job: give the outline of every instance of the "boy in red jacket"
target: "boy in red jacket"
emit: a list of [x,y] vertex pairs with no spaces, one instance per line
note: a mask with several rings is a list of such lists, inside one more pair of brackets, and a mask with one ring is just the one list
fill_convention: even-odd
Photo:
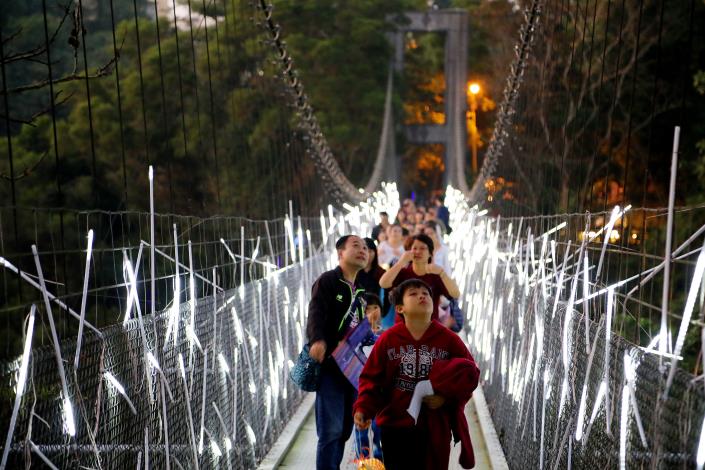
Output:
[[460,462],[464,468],[473,468],[474,458],[467,423],[463,413],[464,407],[478,383],[479,371],[470,353],[459,337],[431,317],[433,306],[431,289],[420,279],[410,279],[399,285],[392,293],[396,311],[405,320],[394,325],[379,338],[361,373],[358,398],[353,407],[354,421],[358,428],[366,429],[375,416],[380,427],[385,466],[389,470],[418,468],[435,469],[448,468],[451,436],[462,443]]

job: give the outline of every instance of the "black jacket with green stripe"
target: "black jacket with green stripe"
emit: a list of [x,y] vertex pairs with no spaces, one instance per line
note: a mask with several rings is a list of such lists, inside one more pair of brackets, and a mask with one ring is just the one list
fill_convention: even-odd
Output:
[[[313,284],[311,298],[309,305],[307,327],[307,335],[310,344],[322,339],[327,343],[326,356],[330,355],[344,335],[350,322],[355,314],[359,322],[364,316],[364,302],[361,297],[365,290],[356,282],[356,291],[345,281],[342,270],[339,266],[334,269],[323,273]],[[357,301],[353,302],[357,297]]]

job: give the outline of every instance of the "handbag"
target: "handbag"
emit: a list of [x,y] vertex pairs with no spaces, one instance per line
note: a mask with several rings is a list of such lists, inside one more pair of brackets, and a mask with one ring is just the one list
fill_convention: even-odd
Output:
[[290,378],[301,390],[309,392],[314,392],[318,390],[320,384],[321,364],[309,356],[310,346],[305,344],[299,355],[296,363],[289,373]]

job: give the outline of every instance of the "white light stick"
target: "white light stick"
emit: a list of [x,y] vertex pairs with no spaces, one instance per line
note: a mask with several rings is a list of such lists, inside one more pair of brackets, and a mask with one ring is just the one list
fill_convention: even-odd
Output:
[[169,318],[167,326],[165,340],[163,350],[166,351],[168,347],[168,343],[173,331],[173,336],[172,347],[176,347],[179,326],[180,308],[180,296],[181,290],[179,268],[181,266],[179,262],[178,237],[176,224],[173,224],[174,250],[175,275],[173,279],[174,285],[174,292],[172,304],[169,314]]
[[253,430],[247,421],[245,421],[246,434],[249,442],[254,447],[256,443],[256,438],[255,434]]
[[[705,244],[704,244],[699,255],[694,272],[683,313],[679,330],[673,354],[676,357],[680,355],[693,311],[705,269]],[[674,378],[677,367],[677,359],[674,357],[671,362],[671,366],[665,388],[664,393],[664,398],[667,398],[671,386]]]
[[545,369],[543,377],[543,398],[541,416],[541,427],[540,450],[540,469],[543,470],[544,466],[544,453],[545,431],[545,418],[546,402],[550,399],[551,389],[550,381],[551,379],[547,369],[546,371]]
[[285,230],[285,234],[289,241],[289,251],[292,263],[296,263],[296,249],[294,239],[293,229],[292,222],[288,215],[287,215],[284,222]]
[[[215,284],[210,280],[203,276],[198,273],[193,274],[202,281],[210,285],[222,293],[224,290],[223,288]],[[159,249],[155,247],[155,252],[164,258],[172,262],[175,262],[175,259]],[[141,240],[140,243],[149,248],[150,244],[143,240]],[[186,269],[185,265],[179,262],[179,266],[184,269]]]
[[571,245],[571,241],[569,240],[565,251],[563,264],[559,275],[557,289],[555,296],[551,319],[554,319],[557,309],[558,303],[560,299],[561,292],[563,284],[563,278],[564,278],[568,255],[570,250]]
[[173,329],[173,347],[176,347],[179,328],[180,314],[181,280],[179,270],[179,249],[177,231],[177,225],[173,223],[174,250],[175,264],[174,291],[174,296],[172,304],[172,308],[171,319],[173,319],[172,327]]
[[183,385],[187,416],[187,421],[189,426],[192,454],[195,469],[198,469],[198,454],[196,444],[194,425],[190,402],[190,398],[186,379],[185,368],[182,354],[178,353],[178,359],[179,367],[182,378],[182,385]]
[[[588,298],[589,294],[589,262],[587,252],[583,259],[584,263],[583,278],[583,298]],[[583,306],[584,324],[586,343],[586,353],[589,353],[589,346],[590,342],[589,337],[589,302],[585,302],[585,305]]]
[[[138,315],[141,316],[141,309],[138,297],[136,275],[128,258],[126,250],[123,250],[123,271],[125,275],[125,283],[128,292],[125,315],[123,321],[123,327],[126,325],[130,318],[131,311],[133,306],[134,305],[138,311]],[[140,245],[137,261],[138,261],[137,265],[139,268],[139,263],[142,247]]]
[[669,194],[665,249],[664,264],[664,274],[662,286],[662,299],[661,312],[660,335],[662,339],[659,344],[659,351],[661,354],[666,353],[667,343],[665,339],[668,334],[668,327],[667,320],[670,283],[671,255],[673,231],[676,181],[680,132],[680,127],[676,126],[674,130],[674,135],[672,156],[670,173]]
[[[164,394],[164,386],[160,387],[162,405],[162,409],[164,432],[165,445],[166,463],[166,469],[169,470],[171,469],[171,464],[169,438],[168,421],[167,417],[166,400]],[[168,388],[168,385],[164,376],[162,374],[162,380],[161,384],[166,385],[169,392],[171,395],[171,391]],[[173,401],[173,398],[170,394],[170,400]]]
[[696,457],[697,470],[702,470],[705,463],[705,416],[702,423],[701,428]]
[[74,370],[78,369],[80,353],[81,349],[86,306],[87,294],[89,280],[90,266],[94,234],[93,230],[91,228],[88,232],[88,236],[86,260],[84,273],[84,277],[82,297],[80,312],[79,327],[77,337],[77,342],[74,361]]
[[[29,284],[37,289],[42,292],[42,288],[39,283],[23,271],[21,271],[9,261],[1,256],[0,257],[0,265],[8,269],[18,275]],[[53,303],[57,304],[62,309],[66,311],[75,318],[80,321],[80,314],[76,312],[62,301],[50,292],[46,291],[46,294]],[[102,340],[104,339],[103,333],[87,321],[83,323]]]
[[156,293],[156,289],[155,285],[156,281],[155,269],[155,219],[154,196],[154,173],[153,168],[150,164],[148,174],[150,189],[150,264],[151,278],[150,282],[151,286],[151,314],[153,318],[155,313]]
[[204,421],[205,417],[206,389],[207,381],[207,368],[208,350],[206,350],[204,356],[203,370],[202,385],[202,404],[201,408],[200,431],[199,445],[198,449],[200,454],[202,453],[203,449]]
[[[620,212],[620,208],[617,204],[613,209],[609,220],[607,224],[604,228],[604,233],[603,242],[595,277],[596,282],[600,279],[601,271],[603,264],[606,247],[609,242],[610,236],[614,225],[619,216]],[[598,236],[600,232],[598,232],[595,236],[590,238],[590,242]]]
[[137,412],[132,401],[131,401],[124,388],[117,380],[111,372],[105,371],[104,376],[109,383],[114,387],[119,394],[123,396],[134,415],[137,415]]
[[58,470],[58,468],[47,458],[45,454],[43,454],[33,441],[30,440],[29,442],[32,450],[53,470]]
[[544,237],[552,234],[566,227],[568,222],[564,221],[555,227],[552,228],[543,234],[542,233],[542,237]]
[[629,402],[629,396],[628,387],[625,383],[622,390],[622,395],[620,415],[620,433],[619,466],[620,470],[626,470],[626,459],[627,429]]
[[168,383],[168,381],[155,356],[151,352],[147,352],[147,357],[148,361],[157,371],[162,379],[168,393],[170,401],[173,401],[173,395]]
[[145,437],[144,441],[145,451],[145,470],[149,470],[149,438],[148,427],[145,427]]
[[[190,328],[193,334],[193,338],[195,338],[195,342],[199,345],[199,350],[202,350],[199,343],[195,333],[195,312],[197,300],[196,301],[195,283],[193,273],[193,266],[192,245],[191,240],[188,240],[189,271],[189,283],[190,317]],[[190,346],[190,356],[192,353],[192,346]]]
[[[606,321],[605,326],[606,335],[605,340],[605,355],[603,364],[610,364],[611,334],[611,328],[614,300],[614,289],[609,289],[607,295]],[[605,392],[605,407],[608,411],[610,407],[610,400],[609,387],[606,387]],[[611,421],[610,414],[607,410],[605,414],[606,422],[606,429],[609,434]],[[608,367],[604,367],[603,383],[608,384],[609,382],[609,371]]]
[[15,399],[8,432],[3,451],[2,458],[0,462],[0,470],[5,469],[18,413],[25,387],[28,370],[29,360],[29,355],[31,351],[31,345],[32,341],[36,309],[36,305],[32,303],[28,321],[24,347],[20,366]]
[[624,358],[624,373],[626,381],[626,384],[628,388],[634,414],[642,444],[644,448],[648,448],[644,430],[638,407],[635,390],[636,390],[636,370],[629,354],[625,351]]
[[322,242],[322,246],[325,246],[327,241],[327,232],[325,220],[325,217],[322,210],[321,209],[320,214],[321,232]]
[[40,262],[36,245],[32,245],[32,251],[44,300],[47,316],[48,316],[58,370],[62,386],[63,396],[63,407],[65,423],[65,430],[72,438],[76,433],[71,403],[70,404],[67,382],[60,349],[60,345],[54,321],[48,294]]
[[240,281],[239,290],[241,299],[244,293],[245,277],[244,265],[245,261],[245,233],[244,226],[240,226],[240,247],[241,251],[240,256],[241,256],[240,271]]

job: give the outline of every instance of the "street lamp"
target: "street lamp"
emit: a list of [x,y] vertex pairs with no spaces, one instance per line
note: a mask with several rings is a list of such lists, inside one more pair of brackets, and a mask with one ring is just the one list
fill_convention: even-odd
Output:
[[481,89],[480,84],[473,82],[468,85],[468,94],[470,110],[468,112],[468,121],[470,132],[472,163],[472,168],[473,174],[478,175],[478,161],[477,157],[478,135],[477,124],[476,120],[477,102],[476,96],[480,93]]

